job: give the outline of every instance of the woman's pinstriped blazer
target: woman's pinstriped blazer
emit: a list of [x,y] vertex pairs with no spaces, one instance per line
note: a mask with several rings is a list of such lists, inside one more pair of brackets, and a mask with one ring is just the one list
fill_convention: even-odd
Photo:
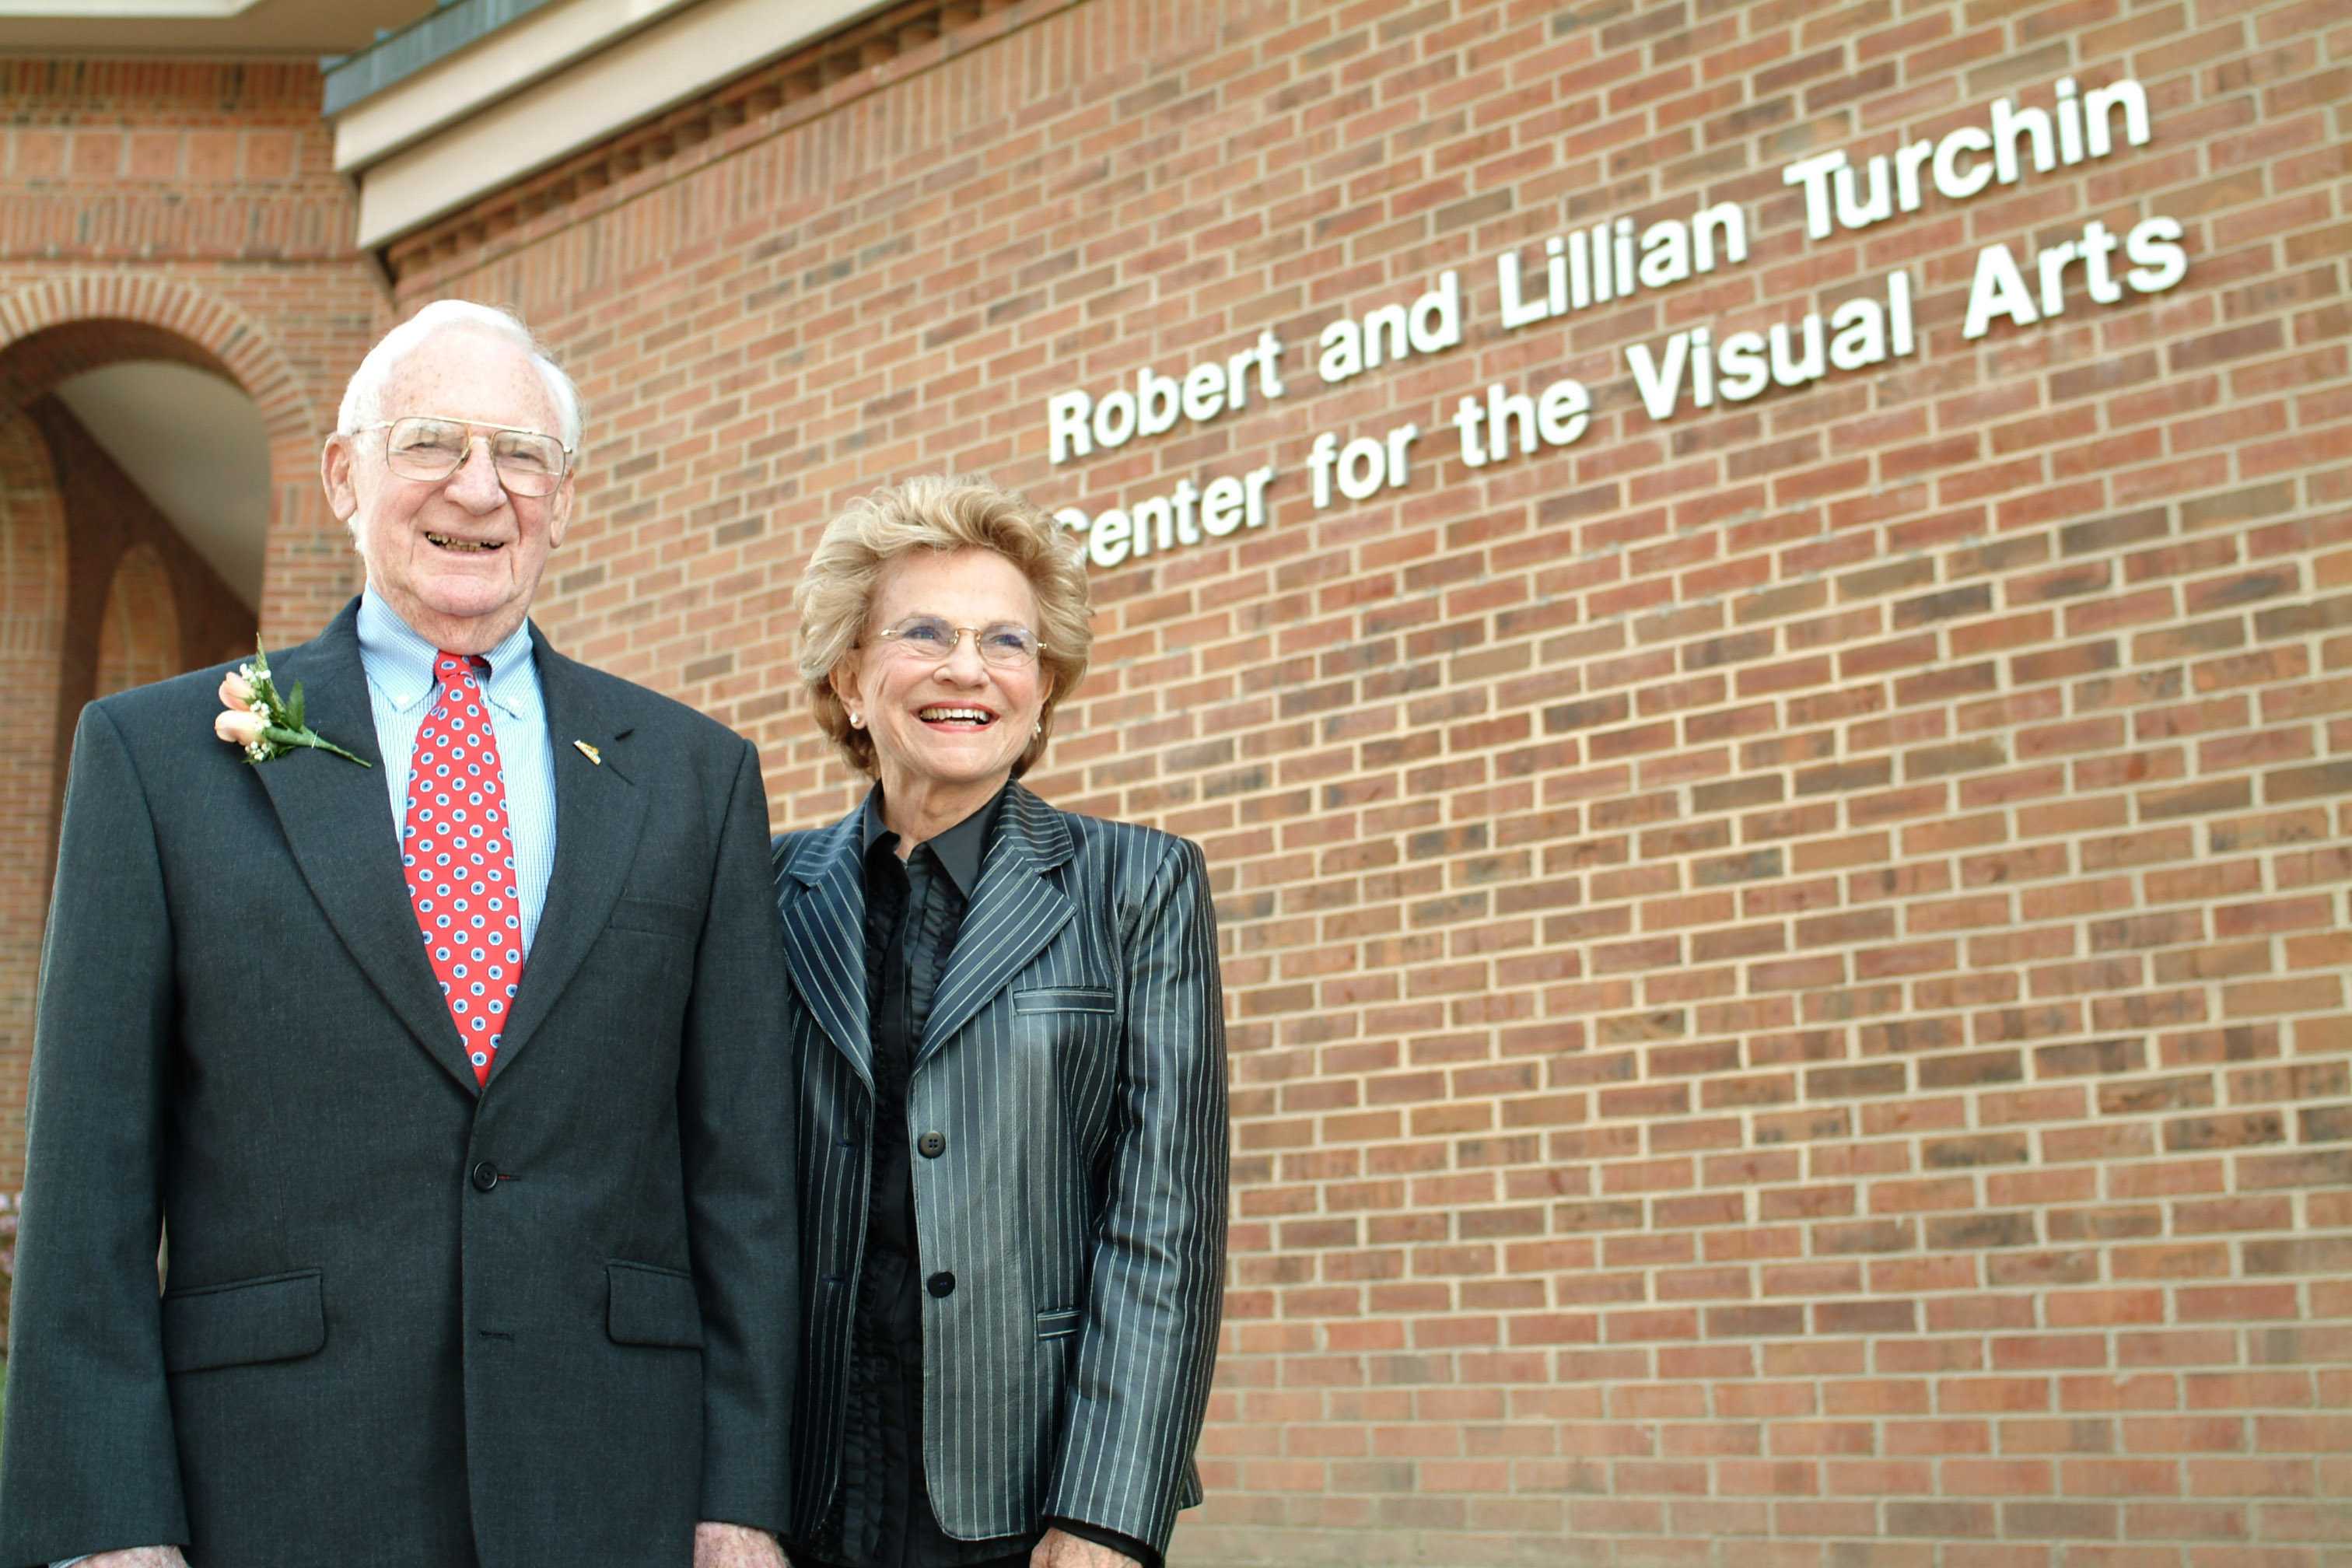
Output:
[[[923,1298],[925,1458],[936,1516],[952,1536],[977,1540],[1034,1531],[1048,1515],[1095,1523],[1165,1549],[1178,1510],[1202,1498],[1193,1456],[1211,1380],[1219,1323],[1226,1218],[1227,1136],[1223,1002],[1205,865],[1198,846],[1163,832],[1059,812],[1017,784],[1010,786],[967,913],[916,1053],[907,1125],[910,1141],[943,1134],[937,1156],[910,1155],[922,1270],[953,1289]],[[800,1079],[801,1267],[806,1334],[794,1426],[793,1516],[805,1530],[822,1521],[837,1482],[852,1313],[866,1229],[872,1102],[858,813],[828,827],[778,836],[773,844],[775,890],[797,1007],[792,1030]]]

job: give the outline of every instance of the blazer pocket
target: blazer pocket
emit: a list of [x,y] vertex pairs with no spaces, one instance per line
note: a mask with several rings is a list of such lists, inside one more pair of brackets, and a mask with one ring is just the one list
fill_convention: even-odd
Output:
[[1109,987],[1080,986],[1050,986],[1015,991],[1012,995],[1015,1013],[1037,1013],[1068,1011],[1110,1014],[1116,1012],[1116,994]]
[[607,923],[610,928],[669,936],[690,942],[698,938],[702,923],[702,912],[697,909],[659,900],[624,898],[616,901]]
[[1076,1333],[1083,1320],[1083,1310],[1076,1307],[1039,1311],[1035,1316],[1036,1337],[1040,1342],[1071,1337]]
[[165,1293],[161,1304],[163,1344],[167,1373],[179,1373],[235,1365],[296,1360],[314,1354],[323,1348],[327,1334],[320,1269],[310,1269]]
[[663,1268],[618,1260],[608,1262],[608,1335],[617,1343],[698,1350],[703,1346],[702,1321],[695,1282],[690,1274]]

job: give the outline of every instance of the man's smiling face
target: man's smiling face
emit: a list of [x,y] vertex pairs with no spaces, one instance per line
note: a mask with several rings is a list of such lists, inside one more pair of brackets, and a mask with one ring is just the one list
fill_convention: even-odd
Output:
[[569,473],[550,496],[516,496],[508,490],[494,468],[485,431],[520,428],[562,437],[558,408],[546,380],[522,347],[486,331],[456,326],[433,334],[395,367],[384,389],[378,419],[428,416],[474,426],[462,465],[444,481],[412,480],[386,466],[384,429],[334,436],[328,443],[321,466],[331,505],[353,531],[372,589],[417,633],[446,651],[484,653],[502,641],[523,620],[550,553],[565,531],[574,489]]

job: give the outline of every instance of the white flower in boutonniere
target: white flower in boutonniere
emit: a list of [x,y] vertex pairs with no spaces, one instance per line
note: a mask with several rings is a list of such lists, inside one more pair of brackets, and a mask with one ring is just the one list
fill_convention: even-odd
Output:
[[251,763],[273,761],[298,748],[323,750],[369,768],[373,764],[324,739],[305,726],[303,688],[298,680],[289,699],[281,698],[271,678],[266,651],[257,641],[256,659],[224,677],[218,694],[226,710],[215,718],[215,731],[219,739],[240,747]]

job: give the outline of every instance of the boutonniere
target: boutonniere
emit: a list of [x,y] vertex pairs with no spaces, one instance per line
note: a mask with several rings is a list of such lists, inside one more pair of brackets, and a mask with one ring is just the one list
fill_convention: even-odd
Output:
[[242,747],[249,763],[257,763],[275,760],[298,748],[323,750],[368,768],[373,764],[318,735],[304,724],[304,697],[301,683],[296,682],[289,699],[281,698],[270,675],[266,651],[257,641],[256,659],[224,677],[218,694],[226,710],[215,718],[215,731],[219,739]]

